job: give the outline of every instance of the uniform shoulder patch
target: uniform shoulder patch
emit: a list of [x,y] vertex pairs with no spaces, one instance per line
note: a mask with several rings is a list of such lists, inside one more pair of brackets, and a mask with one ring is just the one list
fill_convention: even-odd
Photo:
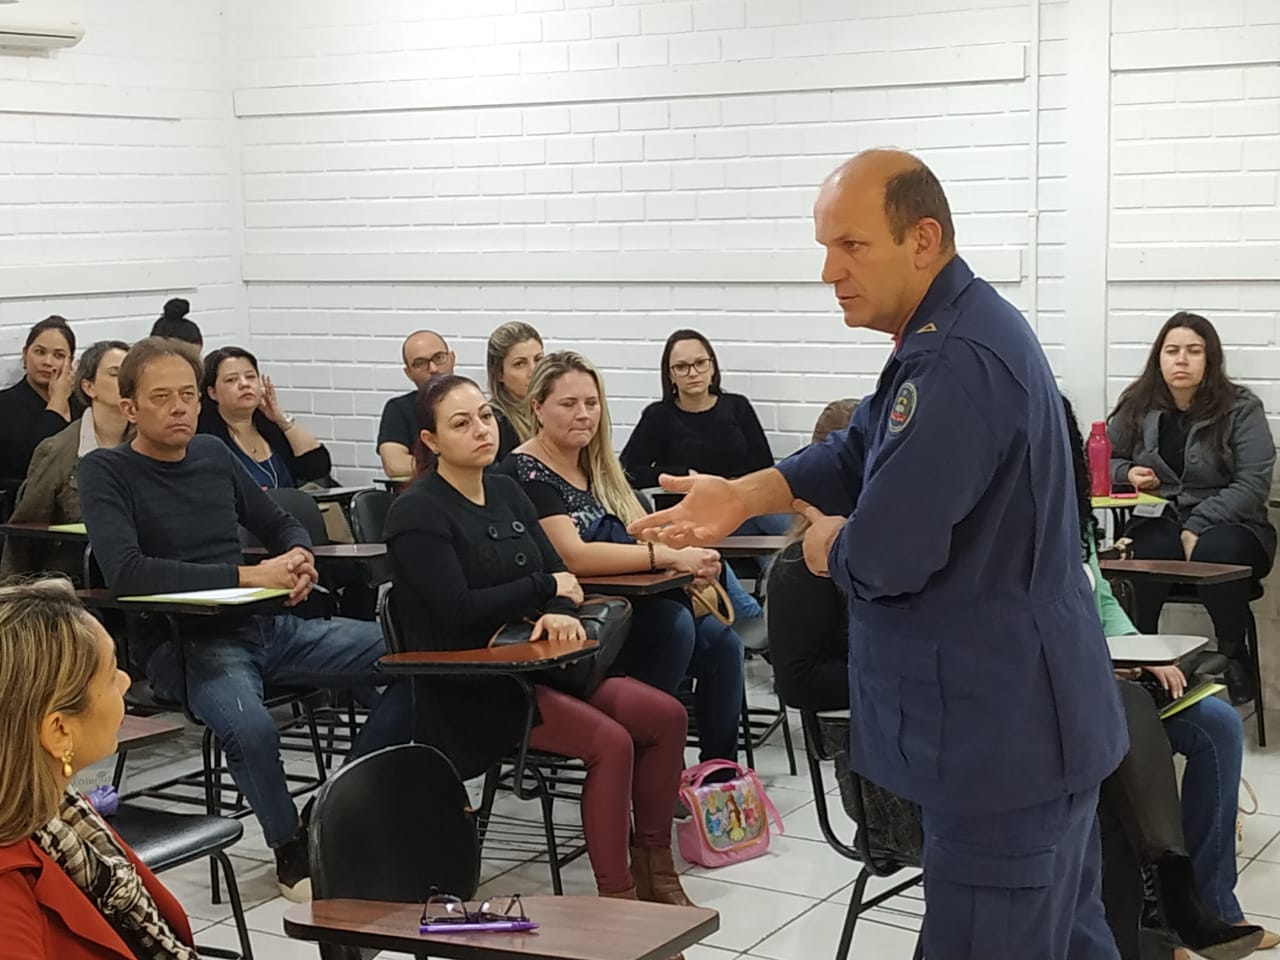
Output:
[[914,414],[918,403],[917,389],[912,381],[908,380],[901,385],[890,409],[888,429],[891,434],[897,434],[906,428]]

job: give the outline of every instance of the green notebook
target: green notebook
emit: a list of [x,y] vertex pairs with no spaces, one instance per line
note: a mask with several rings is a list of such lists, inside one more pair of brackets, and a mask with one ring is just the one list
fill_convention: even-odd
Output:
[[229,588],[221,589],[156,594],[152,595],[123,597],[119,598],[122,602],[178,603],[214,606],[234,606],[252,603],[263,600],[288,596],[289,591],[281,588]]
[[1226,688],[1223,684],[1214,682],[1206,682],[1186,692],[1179,698],[1166,705],[1159,713],[1160,720],[1167,719],[1172,716],[1210,696],[1215,695]]
[[52,532],[87,535],[87,528],[85,522],[67,523],[49,525],[48,530]]

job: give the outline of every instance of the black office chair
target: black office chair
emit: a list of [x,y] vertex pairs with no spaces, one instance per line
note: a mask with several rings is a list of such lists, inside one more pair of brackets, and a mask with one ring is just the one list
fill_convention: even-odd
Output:
[[394,495],[385,490],[370,489],[360,491],[353,495],[350,504],[350,519],[353,535],[356,542],[369,543],[383,542],[386,517],[394,500]]
[[[333,776],[317,794],[309,832],[309,851],[314,899],[352,899],[424,904],[432,888],[470,901],[479,887],[480,852],[475,819],[466,789],[449,761],[440,751],[419,743],[389,747],[351,762]],[[373,954],[353,948],[321,943],[322,960],[348,960]]]
[[[834,960],[847,960],[858,920],[865,912],[921,883],[923,876],[918,873],[869,899],[864,899],[866,885],[871,877],[890,877],[905,869],[919,869],[921,865],[919,813],[907,804],[849,770],[840,777],[839,787],[844,805],[857,827],[852,844],[838,836],[831,822],[828,806],[827,784],[823,780],[822,763],[835,761],[837,754],[847,750],[848,728],[847,711],[821,715],[813,710],[801,710],[806,753],[820,830],[830,846],[841,855],[862,865],[850,895],[850,902]],[[918,960],[923,956],[922,939],[917,939],[914,957]]]
[[[385,523],[391,505],[394,501],[394,494],[385,490],[362,490],[352,497],[349,509],[349,519],[354,540],[358,543],[381,543],[385,541]],[[372,560],[365,564],[366,579],[370,588],[377,591],[382,585],[391,582],[391,569],[389,560],[385,557]]]
[[233,866],[225,851],[239,841],[243,834],[243,825],[238,821],[219,816],[181,814],[151,809],[125,803],[107,820],[144,865],[157,874],[202,858],[211,858],[221,869],[241,948],[240,953],[199,946],[198,951],[202,957],[240,958],[253,960],[252,946]]
[[[535,718],[536,703],[532,686],[525,678],[515,677],[526,695],[526,714],[523,732],[515,752],[486,771],[481,804],[476,812],[479,844],[496,840],[498,852],[489,854],[489,860],[521,863],[546,857],[555,895],[563,895],[562,868],[587,852],[582,829],[555,823],[554,804],[557,799],[580,802],[586,771],[582,761],[531,749],[528,742]],[[492,813],[499,789],[506,789],[521,800],[537,800],[540,806],[541,820],[536,822]],[[380,617],[389,652],[403,652],[407,649],[395,601],[395,589],[388,589]]]
[[314,545],[327,545],[331,542],[324,521],[324,517],[316,501],[307,493],[299,489],[286,487],[278,487],[267,490],[268,496],[303,525]]

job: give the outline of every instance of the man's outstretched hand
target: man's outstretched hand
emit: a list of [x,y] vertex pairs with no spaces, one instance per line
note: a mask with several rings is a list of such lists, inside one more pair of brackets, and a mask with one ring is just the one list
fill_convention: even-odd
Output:
[[751,516],[749,508],[736,486],[721,476],[691,474],[685,478],[664,474],[659,477],[659,484],[668,492],[686,494],[678,504],[633,522],[627,528],[638,539],[663,543],[675,547],[698,546],[714,544],[729,536]]

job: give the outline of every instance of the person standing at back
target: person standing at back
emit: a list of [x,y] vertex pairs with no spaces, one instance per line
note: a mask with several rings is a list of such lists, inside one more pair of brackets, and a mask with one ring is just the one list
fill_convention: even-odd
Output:
[[404,373],[414,385],[413,390],[389,400],[383,408],[377,438],[377,450],[386,476],[390,478],[409,478],[415,474],[415,465],[413,451],[417,438],[415,406],[418,391],[434,377],[453,374],[457,358],[440,334],[429,330],[420,330],[408,335],[402,347]]
[[1099,785],[1125,755],[1127,739],[1101,623],[1080,561],[1069,441],[1057,385],[1043,352],[1025,318],[957,257],[949,205],[935,174],[911,154],[875,149],[847,161],[824,182],[814,209],[816,239],[825,249],[822,279],[833,287],[848,326],[890,334],[897,343],[872,396],[861,403],[848,428],[770,468],[733,481],[711,476],[661,479],[666,489],[687,494],[678,505],[632,525],[634,531],[675,544],[717,541],[752,516],[795,509],[811,521],[803,549],[814,573],[829,575],[849,598],[851,765],[863,776],[922,807],[925,888],[924,955],[934,960],[1114,960],[1118,955],[1102,906],[1097,806]]

